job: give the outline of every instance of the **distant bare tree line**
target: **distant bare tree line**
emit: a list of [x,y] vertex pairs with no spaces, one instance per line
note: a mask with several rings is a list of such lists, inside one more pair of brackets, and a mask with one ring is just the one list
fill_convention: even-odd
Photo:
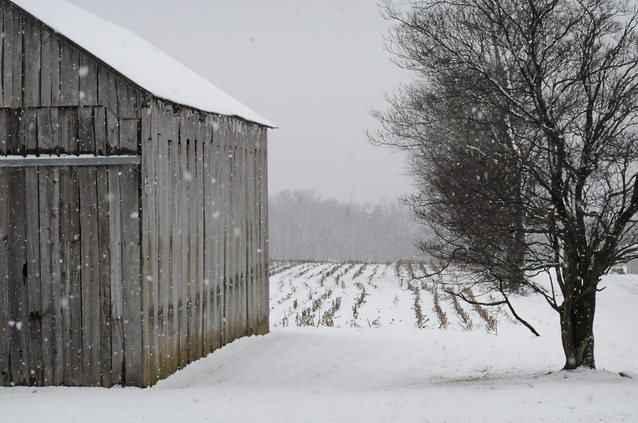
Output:
[[398,202],[375,205],[360,205],[343,203],[333,199],[324,199],[312,191],[285,191],[269,199],[270,256],[279,259],[355,260],[380,261],[390,261],[405,258],[413,258],[419,255],[415,245],[418,240],[423,238],[422,228],[416,223],[408,208]]

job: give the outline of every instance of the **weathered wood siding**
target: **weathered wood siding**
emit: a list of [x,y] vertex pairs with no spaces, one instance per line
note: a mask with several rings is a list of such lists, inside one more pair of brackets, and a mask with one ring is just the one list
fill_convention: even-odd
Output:
[[185,109],[176,110],[160,101],[156,101],[142,114],[142,218],[144,379],[145,384],[150,384],[240,336],[268,332],[267,263],[267,230],[264,226],[267,194],[265,136],[266,129],[253,124]]
[[2,74],[0,82],[0,107],[10,108],[60,106],[104,106],[113,114],[121,118],[139,118],[144,100],[149,95],[106,65],[7,0],[0,0],[0,12],[3,37],[0,38]]
[[[62,167],[20,167],[0,168],[0,311],[4,323],[0,332],[0,384],[109,386],[121,382],[122,373],[121,362],[126,362],[131,369],[126,374],[133,383],[141,384],[141,329],[127,322],[140,322],[139,265],[139,168],[135,166],[66,166]],[[93,153],[119,138],[117,125],[108,126],[107,111],[100,107],[0,109],[0,139],[5,140],[0,146],[0,155],[40,154],[59,149],[70,154]],[[124,304],[116,308],[111,304]]]
[[99,60],[8,1],[0,0],[2,36],[0,40],[0,156],[53,155],[141,155],[141,166],[116,166],[0,167],[0,322],[10,322],[0,326],[0,384],[111,386],[115,384],[146,386],[241,336],[268,332],[268,281],[266,128],[243,120],[204,113],[156,99]]

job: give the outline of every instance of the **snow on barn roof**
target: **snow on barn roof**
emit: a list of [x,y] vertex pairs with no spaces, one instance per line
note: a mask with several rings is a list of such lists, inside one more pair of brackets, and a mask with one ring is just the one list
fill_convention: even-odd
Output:
[[79,7],[62,0],[10,0],[15,4],[112,67],[133,82],[157,97],[204,111],[222,115],[235,116],[269,127],[275,127],[268,120],[241,103],[222,90],[129,30],[114,24]]

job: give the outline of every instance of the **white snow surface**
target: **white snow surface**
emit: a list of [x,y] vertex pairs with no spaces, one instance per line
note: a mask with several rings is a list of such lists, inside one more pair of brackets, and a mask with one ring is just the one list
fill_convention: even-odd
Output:
[[[271,277],[272,324],[278,324],[287,315],[288,327],[274,327],[267,336],[243,338],[192,364],[151,388],[0,388],[0,421],[15,422],[185,422],[584,422],[638,422],[638,332],[635,328],[635,307],[638,300],[638,276],[606,276],[599,298],[595,328],[598,371],[560,372],[563,362],[557,317],[539,297],[518,298],[517,305],[543,335],[537,338],[501,313],[497,334],[480,324],[480,315],[463,305],[475,325],[467,331],[446,299],[439,299],[452,324],[445,330],[438,328],[430,297],[422,296],[421,308],[429,320],[422,330],[414,327],[414,295],[407,288],[407,275],[401,271],[399,280],[392,266],[368,265],[355,277],[358,267],[345,264],[323,279],[313,276],[336,267],[330,264],[297,264]],[[302,298],[326,296],[326,288],[332,291],[325,304],[340,295],[344,300],[334,327],[297,327],[293,315],[313,302],[302,302]],[[357,283],[366,285],[366,302],[359,307],[359,318],[353,319],[351,306],[361,290]],[[372,317],[378,319],[377,327],[366,324]],[[295,294],[289,295],[291,286],[297,286]],[[621,371],[634,378],[619,377]],[[298,308],[291,307],[296,297]]]
[[66,37],[91,53],[146,90],[160,98],[207,112],[230,116],[237,116],[256,123],[270,127],[275,127],[272,123],[205,79],[160,50],[128,29],[118,26],[75,5],[62,0],[11,0],[11,1]]

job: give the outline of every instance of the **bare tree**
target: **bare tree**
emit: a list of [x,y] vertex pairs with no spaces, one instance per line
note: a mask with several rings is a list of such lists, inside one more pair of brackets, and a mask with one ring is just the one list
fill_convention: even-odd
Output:
[[[372,140],[410,151],[420,193],[411,198],[413,210],[434,229],[438,241],[422,246],[451,262],[467,262],[480,283],[488,280],[502,298],[486,304],[507,304],[519,319],[535,332],[512,308],[504,282],[513,278],[544,299],[559,314],[566,368],[595,367],[593,323],[601,276],[613,265],[637,257],[636,213],[638,209],[638,150],[636,124],[638,117],[638,14],[628,2],[612,0],[421,0],[404,10],[387,3],[383,10],[396,23],[388,41],[399,65],[414,72],[415,82],[399,90],[390,100],[390,111],[376,114],[383,128]],[[531,275],[543,272],[551,276],[546,284]]]

